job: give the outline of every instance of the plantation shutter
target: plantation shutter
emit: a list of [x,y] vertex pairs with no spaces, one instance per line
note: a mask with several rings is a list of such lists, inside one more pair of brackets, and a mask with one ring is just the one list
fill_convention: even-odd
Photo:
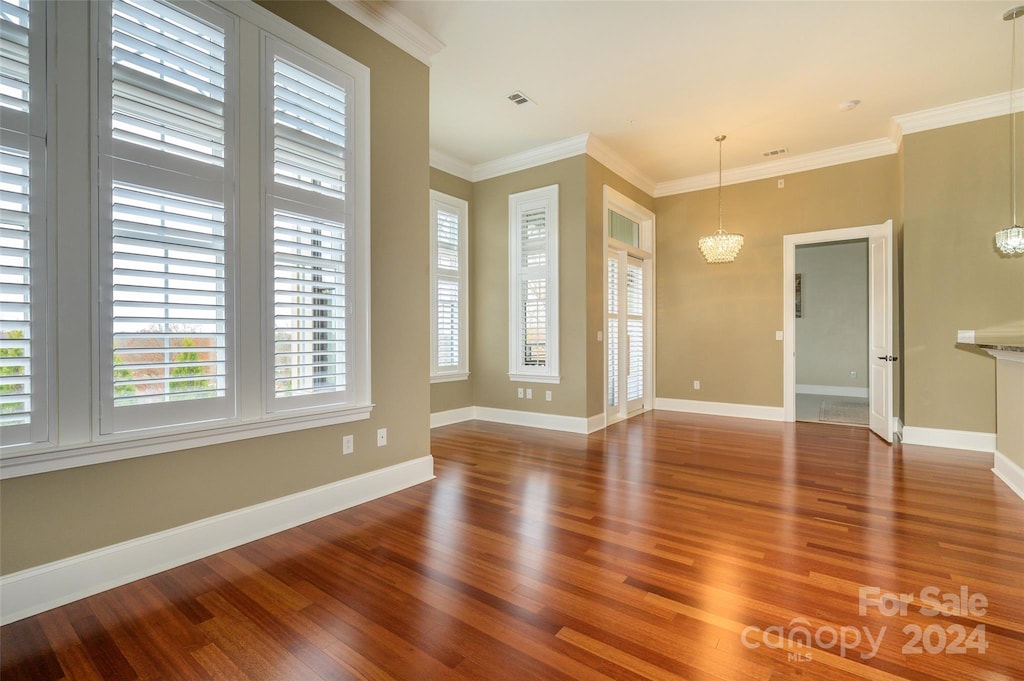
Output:
[[274,335],[272,347],[274,408],[283,409],[348,402],[353,384],[350,368],[352,317],[352,228],[347,183],[350,146],[347,141],[351,79],[339,70],[271,41],[273,110],[269,134],[273,151],[268,203],[272,210],[273,302]]
[[557,255],[557,185],[510,196],[510,266],[512,270],[512,288],[510,292],[510,308],[512,315],[510,322],[510,376],[524,380],[558,382],[557,320],[557,305],[558,268]]
[[548,269],[547,254],[548,232],[546,207],[540,206],[523,211],[521,218],[521,277],[522,313],[521,360],[524,367],[544,367],[547,362],[547,336],[548,322],[547,299]]
[[45,384],[45,285],[46,218],[45,211],[45,136],[44,27],[44,5],[26,0],[1,0],[0,5],[0,437],[6,445],[45,440],[47,431]]
[[643,373],[644,367],[643,270],[643,266],[629,261],[627,265],[626,288],[626,327],[628,342],[628,366],[629,370],[626,389],[628,401],[639,399],[643,398],[644,377]]
[[108,201],[102,208],[109,256],[107,326],[112,351],[105,368],[110,382],[100,419],[104,433],[230,417],[233,413],[231,356],[232,216],[226,200],[232,175],[230,146],[233,124],[228,108],[230,82],[228,19],[200,3],[184,9],[163,1],[113,0],[110,15],[110,86],[105,193]]
[[442,209],[436,210],[437,230],[437,271],[436,276],[437,354],[436,360],[438,369],[450,369],[459,367],[461,361],[460,350],[460,297],[460,234],[458,213]]

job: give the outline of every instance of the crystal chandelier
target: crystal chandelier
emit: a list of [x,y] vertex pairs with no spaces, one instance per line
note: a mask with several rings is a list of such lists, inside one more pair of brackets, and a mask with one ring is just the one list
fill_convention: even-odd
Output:
[[744,242],[744,237],[739,234],[732,234],[725,231],[722,226],[722,142],[726,139],[725,135],[715,136],[715,141],[719,143],[719,183],[718,192],[719,214],[719,227],[714,234],[700,238],[698,242],[699,249],[708,263],[725,263],[734,261]]
[[[1017,223],[1016,200],[1017,189],[1016,180],[1016,125],[1014,101],[1014,81],[1016,57],[1016,25],[1014,25],[1012,34],[1010,92],[1011,103],[1010,112],[1011,136],[1011,169],[1010,178],[1012,221],[1011,226],[996,232],[995,237],[996,246],[1002,254],[1011,255],[1024,254],[1024,228]],[[1024,5],[1008,10],[1002,18],[1006,21],[1013,21],[1024,15]]]

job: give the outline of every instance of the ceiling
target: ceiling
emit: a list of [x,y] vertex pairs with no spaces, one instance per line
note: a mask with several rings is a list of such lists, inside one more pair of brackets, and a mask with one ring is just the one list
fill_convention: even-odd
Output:
[[[723,147],[726,169],[765,162],[764,151],[786,148],[792,157],[888,137],[893,117],[1009,91],[1012,24],[1001,19],[1016,0],[879,2],[661,1],[394,0],[389,5],[445,45],[430,61],[430,140],[433,149],[473,166],[590,132],[654,184],[717,172],[717,133],[729,136]],[[1018,89],[1024,73],[1024,19],[1017,21]],[[534,108],[516,107],[506,96],[519,89],[538,104]],[[854,98],[863,102],[852,111],[840,111],[840,104]]]

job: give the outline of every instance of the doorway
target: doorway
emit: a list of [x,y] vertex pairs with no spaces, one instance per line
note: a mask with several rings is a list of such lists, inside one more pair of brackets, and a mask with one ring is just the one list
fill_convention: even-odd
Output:
[[796,420],[796,323],[796,248],[805,244],[819,244],[867,239],[868,257],[868,289],[867,293],[868,319],[868,382],[868,424],[870,429],[886,441],[891,443],[895,431],[893,415],[893,364],[898,358],[893,355],[893,257],[892,220],[881,224],[784,236],[783,301],[783,320],[784,420],[791,422]]
[[796,420],[850,425],[867,427],[869,422],[868,354],[868,239],[796,245],[795,310]]
[[610,424],[653,407],[654,385],[653,359],[654,355],[654,286],[654,216],[652,212],[605,185],[604,190],[604,243],[605,247],[604,288],[605,323],[603,328],[605,355],[605,423]]

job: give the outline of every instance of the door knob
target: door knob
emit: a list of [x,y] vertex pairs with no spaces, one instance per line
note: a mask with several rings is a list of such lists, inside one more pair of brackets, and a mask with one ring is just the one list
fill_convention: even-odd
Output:
[[892,362],[897,361],[898,358],[894,356],[890,355],[886,356],[880,356],[876,358],[882,360],[889,362]]

